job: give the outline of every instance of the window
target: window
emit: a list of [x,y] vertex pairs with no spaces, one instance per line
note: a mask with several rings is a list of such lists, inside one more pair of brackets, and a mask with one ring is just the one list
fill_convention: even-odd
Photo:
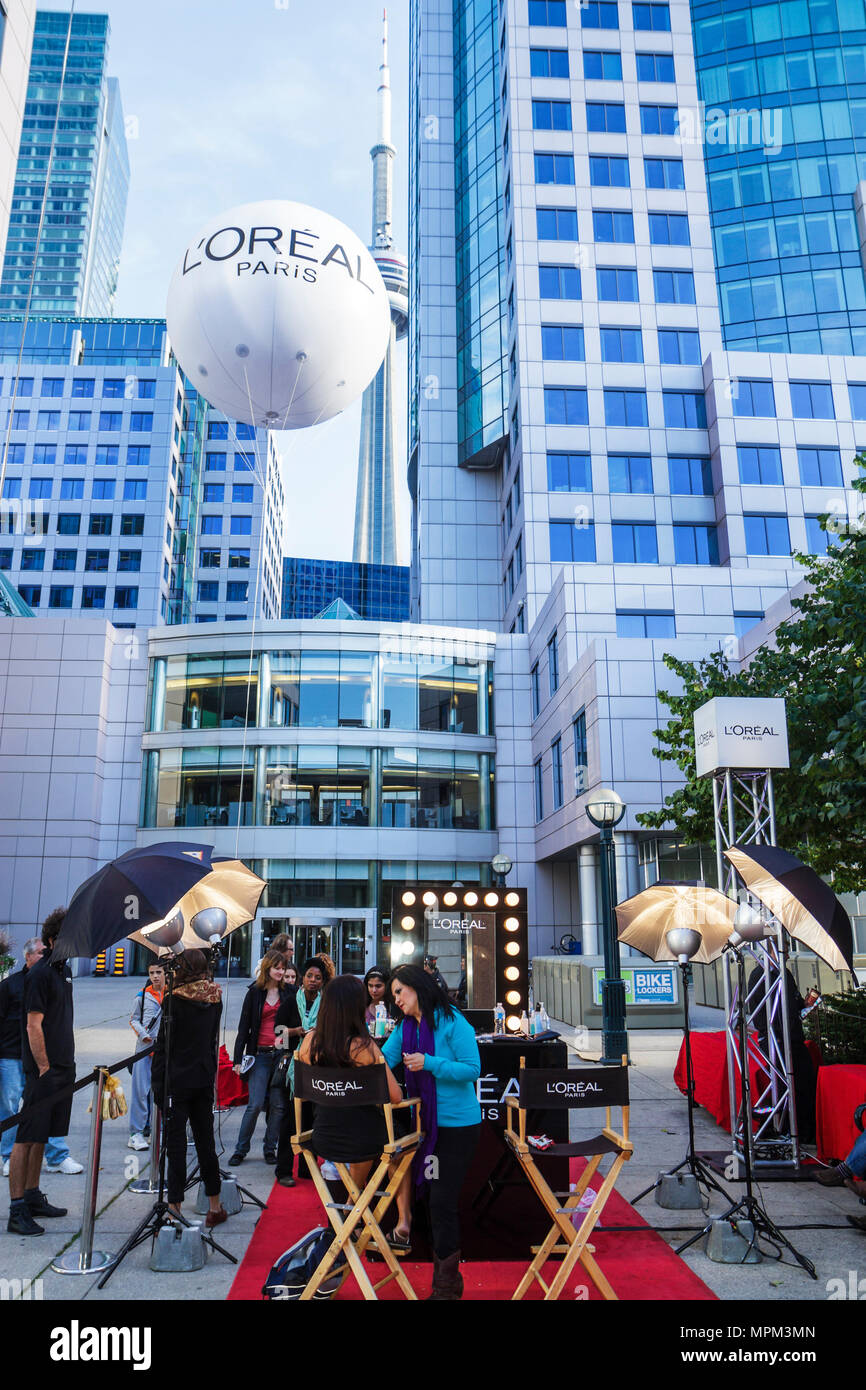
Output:
[[20,568],[25,571],[40,571],[44,570],[45,553],[44,549],[25,549],[22,551]]
[[737,445],[737,451],[740,481],[745,484],[772,484],[779,485],[783,483],[783,476],[780,449],[775,446],[755,446]]
[[622,103],[586,102],[586,110],[587,130],[591,133],[626,133],[625,109]]
[[130,416],[130,432],[151,432],[153,428],[153,414],[148,412],[135,412],[133,411]]
[[206,548],[199,551],[199,564],[200,568],[219,568],[221,565],[221,551],[218,549],[210,549]]
[[740,638],[765,617],[763,611],[753,611],[751,612],[735,612],[733,616],[734,622],[734,631],[736,636]]
[[88,451],[86,446],[66,445],[64,452],[64,463],[69,466],[85,466],[87,462]]
[[241,440],[256,440],[256,427],[246,423],[236,421],[234,431],[236,439]]
[[107,572],[109,568],[110,551],[106,550],[87,550],[85,556],[85,565],[84,567],[86,572]]
[[644,158],[645,181],[647,189],[684,189],[684,173],[682,160],[672,159]]
[[641,329],[637,328],[623,327],[601,327],[600,332],[602,362],[642,362],[643,358]]
[[52,481],[50,477],[46,478],[40,477],[31,477],[29,487],[29,498],[32,500],[38,500],[50,499],[52,492]]
[[619,28],[617,3],[612,3],[607,0],[581,0],[580,10],[582,27],[615,30]]
[[809,554],[818,556],[826,554],[829,545],[834,543],[829,533],[821,527],[818,515],[807,515],[804,517],[807,540],[807,550]]
[[653,276],[655,300],[660,303],[695,304],[695,290],[693,273],[689,270],[665,270],[653,269]]
[[584,793],[587,788],[588,780],[588,747],[586,717],[585,711],[581,710],[573,719],[572,724],[574,759],[574,794],[578,797]]
[[557,737],[551,745],[552,779],[553,808],[558,809],[562,807],[564,798],[563,791],[562,750],[561,737]]
[[597,281],[598,299],[608,301],[639,302],[638,276],[636,270],[631,268],[597,267]]
[[772,555],[787,556],[791,553],[787,516],[783,515],[748,515],[743,516],[747,555]]
[[544,387],[545,423],[552,425],[588,425],[587,392],[585,388],[564,388]]
[[60,491],[59,496],[61,500],[78,500],[83,499],[84,493],[84,479],[76,479],[62,478],[60,486]]
[[248,582],[244,581],[228,581],[226,588],[226,598],[227,602],[234,602],[245,603],[248,599]]
[[701,365],[701,357],[698,331],[682,329],[658,329],[659,361],[664,365],[680,364],[685,365]]
[[43,429],[58,430],[60,426],[60,412],[52,410],[40,410],[37,415],[37,426],[40,430]]
[[535,798],[535,811],[536,821],[539,822],[543,819],[544,812],[543,807],[543,781],[542,762],[539,758],[533,765],[534,788]]
[[73,604],[73,597],[74,591],[73,586],[51,586],[49,593],[49,608],[56,609],[71,609]]
[[790,388],[793,418],[831,419],[835,417],[831,383],[823,382],[792,382]]
[[59,513],[57,519],[57,533],[65,535],[78,535],[80,531],[80,514],[75,514]]
[[653,480],[651,460],[649,455],[610,454],[608,460],[609,491],[617,493],[653,494]]
[[92,488],[92,498],[95,500],[113,500],[115,495],[115,479],[94,478]]
[[137,385],[137,394],[139,399],[151,399],[155,398],[155,393],[156,382],[152,379],[139,379]]
[[219,599],[219,585],[218,581],[198,581],[197,588],[197,597],[199,602],[217,603]]
[[222,516],[205,514],[201,516],[200,531],[202,535],[222,535]]
[[224,484],[206,483],[203,486],[203,497],[202,499],[205,504],[221,504],[224,500]]
[[719,557],[716,527],[712,525],[696,524],[675,524],[673,528],[676,564],[687,564],[719,565]]
[[11,548],[2,548],[0,551],[0,571],[9,571],[12,566],[12,555],[13,553]]
[[70,411],[68,427],[70,431],[82,432],[91,430],[91,412],[87,411]]
[[639,390],[620,390],[604,389],[605,423],[609,426],[646,426],[648,422],[646,392]]
[[529,0],[528,9],[529,25],[566,27],[566,0]]
[[105,378],[103,382],[102,396],[106,399],[123,399],[125,394],[125,380],[122,378]]
[[690,245],[690,237],[688,219],[687,214],[677,213],[650,212],[648,216],[651,245],[669,245],[686,246]]
[[550,520],[549,525],[550,562],[579,563],[596,562],[596,549],[594,524],[591,520],[578,525],[574,520]]
[[231,516],[230,529],[231,535],[251,535],[252,531],[252,520],[251,516]]
[[114,609],[137,609],[139,588],[132,586],[120,586],[115,588],[114,593]]
[[547,452],[548,489],[552,491],[565,492],[575,491],[584,492],[592,492],[591,466],[589,453]]
[[598,51],[584,50],[583,57],[583,74],[585,80],[622,80],[622,62],[620,53],[612,51]]
[[675,79],[674,57],[669,54],[638,52],[636,56],[638,81],[643,81],[673,83]]
[[141,536],[144,532],[144,516],[141,514],[124,514],[121,516],[120,533],[121,536]]
[[209,420],[207,428],[207,440],[229,440],[228,421]]
[[41,600],[41,586],[37,585],[23,584],[18,584],[18,591],[24,602],[32,608],[39,607]]
[[776,412],[772,380],[740,379],[733,380],[733,412],[735,416],[775,417]]
[[537,207],[536,212],[537,236],[539,240],[561,240],[578,241],[578,226],[576,210],[563,208],[549,208]]
[[119,431],[122,426],[122,413],[118,411],[101,411],[99,417],[99,429],[107,431]]
[[633,26],[635,31],[659,31],[670,32],[671,27],[669,6],[665,4],[658,4],[632,3]]
[[23,443],[10,443],[7,447],[7,466],[23,466],[25,461],[26,447]]
[[678,108],[676,106],[649,104],[640,104],[641,133],[645,135],[661,135],[672,136],[677,133],[679,126]]
[[713,489],[711,463],[710,458],[701,456],[669,456],[668,460],[670,491],[672,495],[688,495],[713,496]]
[[85,585],[82,589],[82,594],[81,605],[82,609],[104,609],[106,591],[104,586]]
[[94,394],[94,379],[90,378],[73,378],[71,393],[72,398],[92,398]]
[[112,514],[91,514],[89,521],[89,535],[112,535]]
[[573,156],[564,154],[548,154],[536,153],[534,157],[535,179],[536,184],[551,184],[574,185],[575,181]]
[[96,466],[117,466],[119,459],[119,450],[117,445],[98,444],[96,448],[95,459]]
[[255,459],[254,455],[247,452],[236,452],[234,455],[234,467],[235,471],[255,471]]
[[860,420],[866,419],[866,385],[849,383],[848,388],[851,411],[853,418]]
[[531,668],[530,677],[531,708],[533,721],[537,717],[540,711],[540,698],[539,665],[536,661]]
[[226,453],[207,452],[205,460],[205,471],[224,471],[226,467]]
[[8,477],[4,480],[2,496],[6,500],[14,500],[21,498],[21,487],[22,479]]
[[589,160],[591,185],[597,187],[630,187],[628,158],[623,156],[598,156],[590,155]]
[[532,112],[533,130],[571,130],[573,125],[570,101],[546,100],[533,99],[532,104]]
[[634,231],[633,216],[631,212],[608,211],[593,211],[593,233],[595,241],[606,243],[634,243]]
[[613,551],[613,563],[658,563],[658,557],[656,531],[655,525],[651,523],[637,523],[613,522],[612,527]]
[[698,428],[705,429],[707,424],[705,399],[702,393],[663,391],[663,404],[665,425],[669,428]]
[[11,423],[11,428],[17,430],[25,430],[29,428],[30,414],[29,410],[15,410],[7,412],[7,423]]
[[843,475],[839,449],[825,448],[811,448],[799,447],[798,458],[801,483],[805,486],[843,486]]
[[44,378],[42,382],[41,393],[42,397],[55,398],[63,397],[63,389],[64,383],[62,378]]
[[555,631],[549,639],[547,644],[549,683],[549,693],[551,697],[559,687],[558,637]]
[[547,78],[568,78],[570,74],[568,49],[544,49],[532,48],[530,52],[530,72],[532,77]]
[[117,570],[123,572],[139,572],[141,568],[141,552],[137,550],[120,550],[118,553],[117,564]]
[[584,361],[583,327],[566,325],[541,325],[542,359],[558,361]]
[[560,265],[539,265],[539,298],[577,300],[581,299],[581,280],[580,271],[576,266]]
[[228,568],[250,568],[250,553],[249,549],[239,549],[235,548],[228,551]]
[[240,484],[234,483],[232,489],[232,502],[238,504],[252,504],[253,500],[253,484]]
[[626,639],[637,638],[675,638],[677,633],[674,612],[663,611],[617,610],[616,617],[617,637]]

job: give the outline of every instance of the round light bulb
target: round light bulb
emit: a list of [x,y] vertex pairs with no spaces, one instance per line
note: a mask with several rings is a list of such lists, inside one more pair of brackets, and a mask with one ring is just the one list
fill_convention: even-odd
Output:
[[505,902],[508,907],[517,907],[520,901],[519,894],[515,892],[510,892],[505,895]]
[[496,907],[499,902],[499,895],[493,892],[488,892],[484,898],[485,905],[489,907]]
[[506,1028],[512,1032],[518,1032],[520,1028],[520,1019],[515,1015],[511,1015],[506,1018]]
[[422,900],[425,905],[429,907],[435,906],[437,903],[436,895],[431,891],[429,891],[425,893],[424,892]]
[[519,943],[512,941],[505,944],[505,953],[511,956],[516,956],[520,951]]
[[464,894],[464,901],[465,905],[472,907],[476,906],[478,902],[478,896],[475,892],[471,891]]
[[505,999],[507,1004],[511,1006],[517,1006],[521,1001],[521,996],[519,992],[515,990],[511,990],[506,993]]
[[400,923],[401,927],[404,931],[411,931],[415,925],[415,918],[407,915],[402,918]]
[[449,891],[444,894],[443,900],[445,905],[449,907],[455,906],[457,902],[457,895],[453,892]]
[[416,897],[414,893],[409,891],[403,893],[402,898],[402,903],[407,906],[413,906],[416,900]]
[[504,972],[505,978],[510,982],[516,982],[520,977],[520,970],[514,965],[506,967]]
[[506,931],[510,932],[514,932],[518,930],[520,925],[519,920],[514,917],[507,917],[503,924]]

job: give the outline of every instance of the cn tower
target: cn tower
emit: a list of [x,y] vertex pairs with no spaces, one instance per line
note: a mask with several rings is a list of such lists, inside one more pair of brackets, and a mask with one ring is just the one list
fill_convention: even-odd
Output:
[[394,451],[394,396],[395,346],[408,332],[408,259],[394,249],[392,228],[393,166],[397,151],[391,142],[391,91],[388,58],[388,27],[386,10],[383,16],[382,62],[379,69],[377,142],[370,151],[373,164],[373,210],[371,251],[388,290],[391,310],[391,331],[387,353],[379,371],[363,395],[353,555],[354,562],[394,565],[398,564]]

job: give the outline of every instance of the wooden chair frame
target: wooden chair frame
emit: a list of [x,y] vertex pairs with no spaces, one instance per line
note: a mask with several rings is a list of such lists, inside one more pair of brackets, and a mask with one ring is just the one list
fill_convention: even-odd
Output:
[[[526,1111],[518,1096],[506,1097],[506,1140],[518,1163],[552,1220],[551,1228],[542,1245],[530,1247],[534,1257],[512,1297],[512,1301],[523,1300],[535,1280],[542,1286],[545,1302],[558,1299],[578,1262],[606,1300],[617,1300],[617,1296],[594,1257],[596,1252],[589,1239],[600,1218],[623,1165],[633,1154],[633,1146],[629,1139],[629,1103],[622,1104],[621,1133],[612,1127],[611,1105],[606,1106],[605,1126],[595,1139],[554,1146],[552,1151],[535,1151],[528,1145],[526,1131]],[[538,1166],[537,1160],[546,1154],[561,1156],[566,1149],[569,1156],[586,1156],[589,1160],[573,1191],[558,1194],[553,1191]],[[595,1201],[577,1229],[571,1217],[596,1173],[603,1157],[614,1153],[614,1160],[599,1189]],[[542,1277],[543,1266],[553,1256],[563,1256],[562,1263],[549,1286]],[[518,1119],[517,1132],[511,1122],[516,1111]],[[521,1075],[525,1068],[525,1058],[520,1058]],[[628,1059],[623,1055],[622,1067],[627,1069]]]
[[[378,1290],[394,1279],[408,1301],[418,1301],[416,1295],[381,1229],[380,1222],[394,1199],[424,1136],[420,1128],[420,1098],[384,1104],[387,1140],[379,1160],[374,1163],[366,1184],[361,1190],[351,1177],[348,1162],[332,1160],[347,1191],[349,1203],[335,1203],[311,1147],[312,1130],[300,1131],[303,1099],[295,1098],[295,1133],[291,1138],[293,1153],[306,1161],[313,1183],[335,1233],[335,1237],[300,1297],[300,1301],[310,1301],[327,1278],[342,1252],[348,1263],[343,1280],[351,1270],[366,1301],[377,1301]],[[361,1258],[372,1243],[389,1271],[385,1277],[373,1283]],[[413,1108],[416,1112],[414,1118],[415,1128],[403,1138],[395,1138],[393,1114],[395,1110]],[[359,1226],[364,1227],[353,1240]],[[295,1053],[296,1066],[300,1059]]]

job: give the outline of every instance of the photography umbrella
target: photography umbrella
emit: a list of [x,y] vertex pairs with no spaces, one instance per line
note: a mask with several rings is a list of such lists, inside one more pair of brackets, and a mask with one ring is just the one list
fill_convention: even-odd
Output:
[[706,965],[719,957],[733,929],[737,903],[716,890],[699,883],[687,882],[658,882],[615,907],[618,926],[618,939],[656,961],[670,961],[678,959],[666,942],[667,933],[675,928],[695,928],[703,939],[692,960]]
[[769,909],[791,936],[813,951],[835,971],[853,970],[853,933],[850,919],[830,887],[816,872],[787,851],[771,845],[735,845],[723,851],[749,890]]
[[168,842],[135,848],[105,865],[78,888],[70,901],[62,927],[54,947],[52,959],[93,957],[134,932],[171,914],[176,904],[192,886],[211,872],[213,846],[184,842]]
[[217,944],[232,932],[253,919],[266,884],[240,861],[217,859],[212,860],[212,868],[179,899],[162,919],[130,934],[130,940],[140,943],[158,955]]

